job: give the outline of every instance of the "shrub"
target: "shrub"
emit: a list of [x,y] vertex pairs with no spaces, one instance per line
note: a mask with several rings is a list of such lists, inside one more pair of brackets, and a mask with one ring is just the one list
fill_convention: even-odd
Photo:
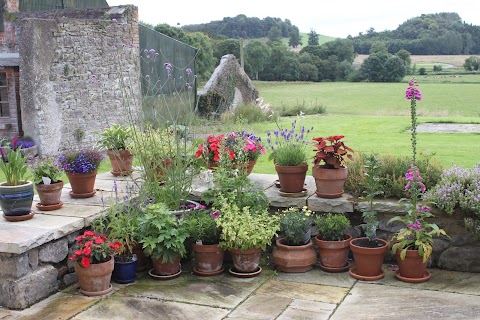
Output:
[[301,103],[297,100],[297,104],[293,106],[289,106],[283,105],[278,109],[280,116],[284,117],[291,116],[305,115],[320,114],[326,114],[326,106],[320,103],[316,100],[310,104],[307,104],[304,99]]
[[232,111],[222,114],[221,118],[223,122],[231,122],[243,124],[250,124],[260,122],[271,121],[273,117],[276,117],[275,113],[272,109],[263,110],[259,107],[255,105],[251,104],[245,104],[238,107]]
[[442,71],[443,69],[441,65],[434,65],[433,67],[433,71],[438,72]]
[[323,240],[328,241],[339,241],[344,240],[344,233],[346,229],[350,226],[350,221],[345,215],[341,214],[333,214],[329,213],[326,215],[318,216],[315,222],[319,232],[319,234]]
[[[410,169],[411,158],[406,156],[383,155],[378,157],[379,161],[383,164],[378,173],[378,177],[384,181],[384,197],[398,199],[403,198],[405,194],[404,187],[406,182],[404,174]],[[364,186],[365,180],[365,172],[364,166],[369,155],[363,153],[358,153],[354,162],[348,162],[349,173],[345,185],[345,191],[356,197],[360,197],[365,190]],[[433,160],[429,156],[425,156],[417,160],[417,166],[423,177],[423,182],[428,190],[436,185],[440,179],[443,169],[439,163]]]
[[422,75],[426,75],[426,68],[422,67],[420,68],[419,69],[419,74]]

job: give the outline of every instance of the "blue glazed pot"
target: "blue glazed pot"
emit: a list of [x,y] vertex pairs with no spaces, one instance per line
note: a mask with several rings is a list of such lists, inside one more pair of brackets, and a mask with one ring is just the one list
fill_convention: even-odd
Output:
[[31,209],[33,200],[34,192],[34,184],[30,181],[26,181],[25,184],[14,186],[9,186],[4,183],[0,183],[0,205],[3,212],[5,216],[21,216],[30,214]]
[[116,283],[125,284],[134,282],[136,278],[136,272],[137,258],[135,253],[131,261],[125,262],[119,261],[119,257],[115,257],[114,268],[113,275],[112,273],[112,278]]

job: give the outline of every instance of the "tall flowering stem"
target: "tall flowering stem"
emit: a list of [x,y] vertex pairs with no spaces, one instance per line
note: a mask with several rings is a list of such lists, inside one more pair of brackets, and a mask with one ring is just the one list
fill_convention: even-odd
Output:
[[409,81],[408,86],[405,93],[405,98],[410,100],[411,108],[411,123],[412,125],[411,132],[412,152],[413,156],[412,161],[414,165],[416,162],[416,130],[417,124],[416,105],[416,101],[422,101],[422,95],[421,91],[417,88],[418,84],[415,77]]

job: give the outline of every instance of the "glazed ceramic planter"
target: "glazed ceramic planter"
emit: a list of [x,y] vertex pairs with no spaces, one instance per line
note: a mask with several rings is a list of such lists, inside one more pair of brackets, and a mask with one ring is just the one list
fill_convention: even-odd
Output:
[[277,172],[280,184],[280,191],[287,193],[299,193],[304,191],[304,186],[306,175],[308,168],[308,164],[301,166],[281,166],[275,165],[276,172]]
[[97,174],[97,170],[87,173],[71,173],[65,172],[69,180],[72,190],[69,195],[74,198],[86,198],[94,196],[95,192],[94,188],[96,176]]
[[21,221],[29,219],[33,217],[33,213],[31,210],[33,199],[34,194],[33,183],[30,181],[25,181],[24,184],[15,186],[9,186],[4,183],[0,183],[0,205],[6,220],[14,222],[15,221]]
[[112,166],[112,170],[110,172],[115,176],[125,176],[130,175],[133,171],[132,167],[133,159],[133,155],[130,151],[126,150],[107,150],[107,155],[109,156],[110,162]]
[[320,166],[314,166],[312,169],[312,174],[315,179],[316,187],[316,193],[318,197],[325,198],[338,198],[342,196],[344,192],[344,184],[348,174],[348,168],[344,167],[336,169],[327,169]]
[[218,244],[210,245],[203,245],[192,243],[192,250],[194,253],[195,258],[195,262],[194,273],[201,275],[214,275],[222,272],[223,268],[224,250],[219,247]]
[[366,236],[361,238],[353,239],[350,242],[350,249],[353,254],[355,264],[355,268],[352,269],[350,273],[353,277],[359,280],[372,281],[381,279],[384,275],[382,268],[385,254],[388,249],[387,241],[378,238],[374,240],[372,244],[378,244],[378,246],[370,247],[358,245],[364,243],[368,245],[369,240]]
[[230,251],[232,258],[233,263],[237,271],[245,273],[251,273],[257,271],[259,267],[262,250],[261,248],[255,248],[243,251],[239,249],[231,249]]
[[348,258],[351,236],[349,235],[345,235],[345,240],[337,241],[327,241],[323,240],[318,234],[315,238],[315,241],[319,251],[319,258],[322,267],[333,269],[330,271],[339,271],[344,268],[348,269]]
[[135,254],[122,259],[120,256],[115,256],[114,264],[114,268],[112,276],[113,281],[117,283],[124,284],[135,282],[136,276],[137,258]]
[[284,239],[278,239],[276,242],[276,246],[273,252],[273,263],[276,265],[276,269],[283,272],[294,273],[299,273],[308,271],[312,269],[314,265],[317,261],[317,255],[313,247],[313,243],[310,239],[307,244],[298,246],[292,246],[284,244]]
[[96,264],[92,264],[86,268],[82,267],[78,262],[75,262],[74,267],[79,279],[80,291],[83,294],[89,296],[96,296],[105,294],[109,293],[112,289],[110,282],[113,270],[114,270],[114,261],[113,256],[109,261],[102,263]]

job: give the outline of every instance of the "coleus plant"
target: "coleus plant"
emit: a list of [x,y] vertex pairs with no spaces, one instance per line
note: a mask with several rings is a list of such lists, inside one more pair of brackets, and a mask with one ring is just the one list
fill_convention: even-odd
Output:
[[354,153],[354,150],[346,146],[342,140],[345,137],[340,135],[339,136],[319,137],[312,138],[315,142],[313,143],[315,148],[314,150],[316,153],[314,157],[314,165],[321,165],[325,168],[337,169],[345,165],[346,159],[347,158],[353,161],[353,157],[350,153]]

